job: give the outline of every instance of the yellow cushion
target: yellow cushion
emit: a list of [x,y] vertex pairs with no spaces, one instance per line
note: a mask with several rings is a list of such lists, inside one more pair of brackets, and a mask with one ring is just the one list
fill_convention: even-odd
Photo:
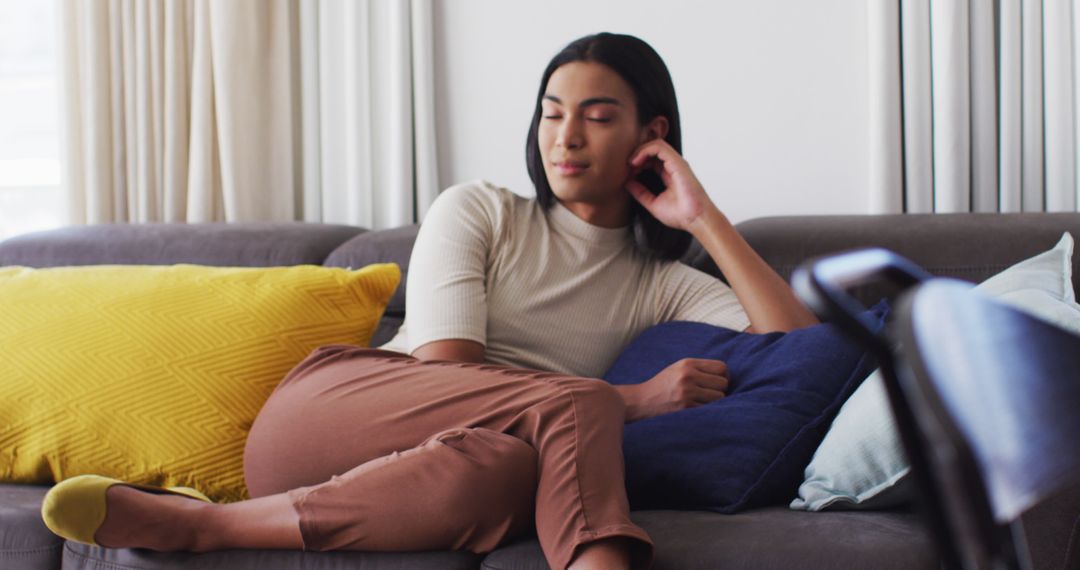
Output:
[[247,499],[241,460],[247,433],[263,403],[286,373],[319,345],[338,343],[367,345],[401,276],[397,265],[381,263],[356,271],[316,266],[269,268],[222,268],[187,265],[165,266],[93,266],[44,269],[0,267],[0,482],[49,483],[90,472],[142,484],[195,487],[219,502]]

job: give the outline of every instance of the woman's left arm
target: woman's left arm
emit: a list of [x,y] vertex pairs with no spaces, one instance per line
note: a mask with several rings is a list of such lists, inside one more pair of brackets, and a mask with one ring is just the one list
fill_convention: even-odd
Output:
[[[795,296],[788,284],[755,252],[708,196],[683,157],[664,140],[656,139],[643,144],[630,158],[632,176],[626,186],[627,191],[654,216],[667,226],[688,231],[702,244],[726,278],[751,322],[750,331],[760,333],[792,330],[818,323],[817,319]],[[656,196],[634,179],[634,175],[654,165],[659,167],[658,172],[667,187]]]

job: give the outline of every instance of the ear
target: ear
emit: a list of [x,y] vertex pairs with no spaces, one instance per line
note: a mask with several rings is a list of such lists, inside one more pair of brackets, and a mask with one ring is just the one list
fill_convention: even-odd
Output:
[[669,123],[667,118],[663,116],[656,116],[645,126],[644,133],[644,142],[645,142],[657,139],[664,139],[668,133],[669,127]]

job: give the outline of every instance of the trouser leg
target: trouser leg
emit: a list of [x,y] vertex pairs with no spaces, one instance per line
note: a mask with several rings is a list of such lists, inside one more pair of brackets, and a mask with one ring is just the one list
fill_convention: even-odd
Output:
[[316,352],[283,381],[255,421],[245,454],[245,475],[253,497],[319,484],[379,457],[415,447],[435,433],[461,426],[485,429],[515,437],[537,450],[537,468],[535,524],[542,548],[553,569],[565,568],[582,544],[614,536],[631,537],[637,551],[636,560],[646,566],[652,558],[652,544],[647,534],[630,521],[624,485],[621,431],[625,412],[622,400],[612,387],[598,380],[486,365],[444,362],[423,362],[381,351],[344,347],[327,347]]
[[489,430],[460,428],[440,432],[418,447],[372,460],[322,484],[293,490],[289,494],[299,515],[305,549],[318,551],[338,549],[380,551],[459,549],[481,553],[491,551],[504,539],[518,535],[532,528],[537,472],[537,453],[530,445],[515,437]]

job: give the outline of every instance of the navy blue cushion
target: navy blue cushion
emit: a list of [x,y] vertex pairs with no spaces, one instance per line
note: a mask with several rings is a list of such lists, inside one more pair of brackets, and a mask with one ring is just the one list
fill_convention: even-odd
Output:
[[[842,403],[875,367],[870,355],[832,324],[821,324],[786,333],[749,334],[700,323],[670,322],[648,328],[624,350],[604,379],[613,384],[635,384],[647,381],[667,366],[684,358],[708,358],[727,362],[730,382],[727,396],[708,404],[635,422],[625,426],[624,447],[628,496],[633,509],[693,509],[731,513],[745,508],[788,502],[795,496],[805,468]],[[889,310],[884,300],[863,316],[880,329]]]

